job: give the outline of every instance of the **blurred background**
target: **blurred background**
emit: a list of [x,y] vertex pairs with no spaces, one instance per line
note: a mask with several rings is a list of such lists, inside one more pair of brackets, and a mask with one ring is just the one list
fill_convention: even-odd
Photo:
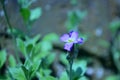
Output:
[[[31,5],[29,7],[30,11],[31,10],[35,8],[40,8],[39,16],[41,16],[36,20],[32,21],[29,23],[33,25],[32,26],[27,25],[24,18],[24,16],[21,16],[20,6],[20,2],[16,0],[5,0],[5,6],[8,17],[11,24],[13,28],[15,28],[21,32],[19,33],[23,33],[31,37],[33,37],[38,34],[42,35],[43,38],[46,34],[54,33],[59,37],[63,34],[68,32],[74,29],[75,30],[79,31],[80,35],[84,37],[85,37],[86,41],[85,42],[79,49],[78,59],[79,58],[83,58],[87,60],[87,68],[85,72],[85,77],[89,80],[120,80],[119,75],[120,77],[120,0],[25,0],[28,1],[32,1]],[[15,47],[11,41],[11,35],[7,34],[7,28],[8,24],[7,23],[2,5],[0,3],[0,49],[6,48],[8,52],[9,53],[13,54],[15,50]],[[54,41],[53,47],[53,51],[58,55],[55,56],[59,56],[59,54],[64,52],[65,54],[65,50],[63,48],[64,43],[63,45],[59,40],[55,41]],[[63,67],[61,63],[57,63],[57,61],[52,65],[57,65],[57,71],[61,71],[61,65],[63,69]],[[59,77],[59,73],[54,73],[58,75]],[[52,67],[56,69],[56,66]],[[1,74],[3,72],[1,71],[0,71]],[[26,25],[28,26],[27,28]]]

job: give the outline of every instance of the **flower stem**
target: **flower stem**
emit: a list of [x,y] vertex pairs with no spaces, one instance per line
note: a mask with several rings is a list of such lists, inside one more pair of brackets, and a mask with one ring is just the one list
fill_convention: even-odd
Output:
[[4,2],[1,1],[2,6],[6,20],[9,28],[12,33],[12,27],[9,20],[6,9],[5,10],[5,6]]
[[[13,29],[8,16],[7,13],[5,6],[4,1],[0,1],[2,5],[2,6],[5,16],[8,26],[9,30],[10,28],[11,33],[15,33],[13,31]],[[15,52],[16,54],[15,55],[18,62],[20,62],[20,60],[17,52],[15,48]],[[16,41],[14,35],[12,34],[13,41],[16,45]],[[16,46],[15,45],[15,47],[16,47]]]
[[69,75],[70,80],[72,80],[72,70],[73,60],[74,59],[70,58],[69,63],[70,66]]

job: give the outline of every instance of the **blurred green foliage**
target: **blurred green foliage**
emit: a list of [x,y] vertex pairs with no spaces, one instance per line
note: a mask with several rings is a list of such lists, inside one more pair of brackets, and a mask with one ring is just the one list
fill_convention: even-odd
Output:
[[1,50],[0,53],[0,68],[5,64],[7,56],[7,54],[5,50]]
[[115,33],[116,32],[119,27],[120,29],[120,20],[117,19],[113,20],[110,24],[110,30]]
[[33,22],[39,18],[42,14],[42,9],[39,7],[32,9],[30,9],[31,4],[36,1],[34,0],[18,0],[18,2],[20,6],[20,12],[26,25],[26,27],[30,28]]
[[[13,36],[14,36],[16,47],[17,45],[16,50],[20,50],[14,53],[20,52],[15,56],[12,54],[7,54],[6,50],[1,50],[0,53],[0,70],[3,66],[3,65],[7,63],[5,74],[4,73],[2,77],[0,74],[0,79],[13,80],[31,80],[35,77],[36,77],[40,80],[68,80],[69,78],[68,74],[69,74],[68,70],[67,69],[62,72],[61,71],[61,75],[59,78],[52,75],[50,74],[53,72],[51,68],[51,66],[55,61],[56,56],[56,52],[53,51],[53,44],[57,42],[59,42],[59,37],[58,35],[54,33],[50,33],[44,36],[40,35],[36,35],[36,36],[31,38],[25,34],[21,31],[12,27],[10,31],[9,27],[7,30],[7,33]],[[30,27],[34,21],[36,21],[42,14],[42,9],[39,7],[32,9],[30,9],[31,4],[37,0],[18,0],[19,7],[21,15],[26,25],[26,27]],[[66,28],[67,26],[68,30],[77,29],[82,19],[86,16],[87,12],[85,11],[75,10],[68,12],[68,18],[66,24]],[[84,77],[83,79],[83,77],[84,72],[85,74],[87,61],[80,59],[82,60],[78,60],[78,58],[73,65],[73,80],[88,80]],[[62,52],[59,57],[60,57],[59,61],[63,64],[65,68],[69,68],[68,67],[69,64],[67,59],[66,58],[66,54]],[[21,61],[17,61],[17,56],[20,60],[20,54],[24,60],[25,58],[25,61],[21,62]],[[72,5],[77,3],[77,0],[71,0]],[[4,0],[2,0],[3,3]],[[7,58],[8,56],[8,60]]]
[[81,11],[77,9],[78,10],[69,11],[68,14],[67,20],[65,25],[69,31],[74,30],[79,26],[81,22],[85,17],[87,15],[87,11]]

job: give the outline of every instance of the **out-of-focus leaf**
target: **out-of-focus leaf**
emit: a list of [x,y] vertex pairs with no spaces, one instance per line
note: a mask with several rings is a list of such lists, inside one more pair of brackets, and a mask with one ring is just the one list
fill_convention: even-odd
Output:
[[68,18],[66,22],[66,26],[68,29],[69,30],[74,29],[80,24],[82,19],[86,16],[87,12],[86,11],[74,10],[75,11],[70,11],[68,14]]
[[36,8],[32,10],[31,9],[30,20],[32,21],[37,19],[41,16],[42,12],[41,8]]
[[32,67],[30,69],[30,76],[33,77],[37,71],[41,63],[41,60],[38,61],[34,62],[33,61]]
[[27,55],[28,54],[30,54],[33,48],[33,44],[30,44],[26,46]]
[[52,76],[47,76],[46,75],[45,80],[59,80],[54,77]]
[[110,28],[112,32],[115,32],[119,27],[120,29],[120,20],[113,20],[110,24]]
[[[73,69],[74,71],[78,71],[78,69],[81,71],[81,75],[80,73],[79,76],[83,76],[86,71],[87,67],[87,62],[84,60],[76,60],[73,64]],[[80,70],[80,69],[81,69],[82,70]]]
[[35,37],[31,39],[27,39],[25,42],[26,49],[27,53],[31,53],[34,47],[35,48],[37,44],[37,42],[40,38],[40,35],[39,35],[35,36]]
[[74,5],[77,4],[77,0],[70,0],[70,3]]
[[6,58],[7,54],[5,50],[1,50],[3,51],[0,51],[0,68],[3,66],[6,60]]
[[109,76],[104,80],[120,80],[120,76],[114,75],[110,76]]
[[41,46],[41,42],[37,43],[33,49],[33,53],[35,54],[40,52]]
[[27,70],[29,70],[30,69],[32,65],[32,61],[31,60],[27,58],[25,61],[24,65]]
[[54,42],[59,40],[59,38],[57,34],[53,33],[50,33],[44,37],[43,40],[43,41],[47,41]]
[[69,77],[66,71],[64,71],[60,77],[60,79],[58,80],[69,80]]
[[15,67],[16,65],[16,61],[13,55],[10,55],[8,60],[9,62],[9,66],[11,67]]
[[82,77],[77,80],[89,80],[87,77],[83,76]]
[[16,41],[17,41],[17,45],[20,50],[23,54],[25,56],[27,56],[26,49],[26,47],[24,41],[23,41],[19,38],[17,38]]
[[68,66],[69,64],[68,60],[66,58],[66,54],[62,53],[60,55],[60,60],[64,65]]
[[48,41],[42,41],[41,44],[41,52],[47,52],[51,50],[52,50],[52,44]]
[[41,36],[42,35],[37,34],[39,35],[37,35],[34,37],[26,40],[25,46],[26,45],[27,47],[30,43],[31,44],[34,46],[36,45],[37,41],[39,41],[39,40]]
[[40,73],[45,76],[49,76],[51,72],[51,70],[49,69],[40,69]]
[[30,77],[29,71],[25,66],[21,66],[21,70],[22,69],[24,73],[26,78],[29,79]]
[[98,44],[102,46],[102,47],[106,47],[106,48],[110,46],[108,45],[110,45],[108,41],[102,39],[98,41]]
[[51,53],[50,55],[49,53],[46,59],[47,65],[48,65],[52,64],[55,59],[55,55],[56,57],[55,53]]
[[27,80],[23,71],[21,68],[10,68],[9,70],[12,75],[14,79],[19,80]]
[[16,37],[27,39],[28,37],[24,34],[25,33],[15,28],[12,28],[12,32],[11,33],[11,29],[8,28],[7,30],[7,34],[8,33],[15,36]]
[[20,5],[20,7],[25,8],[31,7],[29,6],[34,2],[38,0],[18,0],[18,2]]
[[30,15],[30,10],[27,8],[21,8],[20,11],[23,18],[25,22],[29,21]]

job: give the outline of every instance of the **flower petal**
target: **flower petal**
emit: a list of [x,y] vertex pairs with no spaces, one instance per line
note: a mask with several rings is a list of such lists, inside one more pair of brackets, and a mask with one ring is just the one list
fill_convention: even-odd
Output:
[[68,42],[69,36],[68,34],[63,34],[65,35],[61,36],[60,40],[64,42]]
[[77,41],[77,43],[82,44],[83,42],[83,38],[78,38]]
[[73,41],[77,40],[78,36],[78,32],[73,31],[71,34],[71,37]]
[[73,43],[66,43],[64,47],[65,50],[70,51],[73,45]]

